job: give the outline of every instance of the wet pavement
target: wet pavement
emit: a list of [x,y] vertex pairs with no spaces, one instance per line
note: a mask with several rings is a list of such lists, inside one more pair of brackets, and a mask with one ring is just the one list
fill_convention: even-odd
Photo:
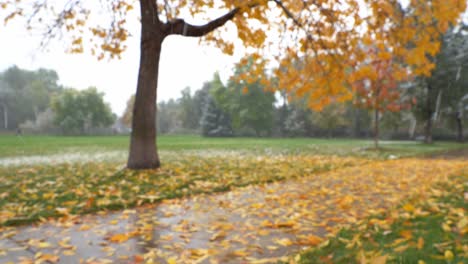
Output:
[[241,188],[225,193],[195,196],[183,199],[169,200],[156,205],[144,206],[134,209],[83,216],[73,216],[33,226],[13,227],[0,230],[0,263],[231,263],[275,263],[280,258],[289,256],[302,249],[320,244],[325,236],[338,230],[340,226],[353,223],[373,213],[383,212],[411,196],[423,198],[430,186],[439,180],[468,167],[468,161],[456,161],[407,159],[404,163],[397,160],[377,162],[357,167],[347,168],[325,173],[308,175],[297,180]]

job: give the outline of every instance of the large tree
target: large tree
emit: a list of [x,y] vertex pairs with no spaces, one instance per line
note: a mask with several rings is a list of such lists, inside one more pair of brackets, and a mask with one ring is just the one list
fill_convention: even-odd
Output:
[[[397,0],[337,0],[315,1],[280,0],[206,0],[202,1],[152,0],[139,0],[139,15],[141,23],[140,65],[133,117],[130,151],[127,167],[135,169],[154,168],[160,165],[155,143],[156,130],[155,123],[158,71],[162,42],[170,35],[180,35],[190,37],[202,37],[217,44],[227,53],[232,53],[236,38],[217,29],[232,20],[226,31],[237,35],[249,52],[263,48],[264,52],[279,61],[282,70],[277,72],[281,87],[294,90],[298,96],[307,96],[311,107],[319,108],[331,101],[341,101],[350,99],[351,93],[345,84],[350,67],[360,60],[364,59],[366,54],[359,51],[358,47],[362,45],[361,38],[368,41],[377,38],[411,66],[416,74],[429,74],[432,66],[425,56],[437,52],[439,39],[433,38],[434,32],[445,31],[450,23],[455,22],[466,7],[465,0],[411,0],[408,6],[401,6]],[[94,35],[94,41],[90,48],[101,58],[106,55],[119,56],[125,49],[125,42],[130,34],[132,17],[133,1],[128,0],[96,1],[68,1],[61,7],[51,0],[18,1],[0,0],[7,21],[16,16],[26,16],[31,28],[35,28],[39,25],[46,25],[45,33],[49,38],[68,31],[72,52],[84,52],[84,39]],[[182,18],[206,18],[204,24],[193,25]],[[287,66],[298,60],[304,60],[301,70]],[[252,69],[252,75],[262,72],[264,64],[259,64],[258,69]],[[107,13],[108,19],[95,17]],[[401,12],[407,8],[410,12]]]

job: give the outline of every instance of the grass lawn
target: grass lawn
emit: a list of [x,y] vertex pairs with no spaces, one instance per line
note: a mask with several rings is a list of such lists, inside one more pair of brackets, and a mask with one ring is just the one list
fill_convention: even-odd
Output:
[[[369,157],[373,158],[393,155],[398,157],[419,155],[466,147],[466,145],[453,142],[439,142],[429,145],[414,141],[381,141],[382,150],[378,151],[372,150],[373,144],[372,140],[342,139],[325,139],[303,138],[288,139],[272,138],[205,138],[198,136],[159,136],[158,141],[159,151],[168,151],[175,152],[197,150],[230,150],[254,152],[265,154],[272,153],[298,153]],[[127,151],[129,143],[129,136],[94,136],[72,137],[32,136],[24,136],[20,137],[14,136],[0,135],[0,157],[6,157],[40,155],[45,155],[57,153],[80,152],[87,152],[92,153],[117,150]]]
[[[108,151],[116,151],[126,153],[128,146],[128,137],[121,136],[107,137],[86,137],[0,136],[0,225],[22,224],[65,214],[84,214],[101,210],[125,208],[145,203],[152,203],[156,201],[201,193],[226,191],[234,187],[266,183],[301,177],[314,173],[335,170],[339,168],[367,163],[376,158],[400,157],[426,154],[464,147],[464,145],[445,142],[426,145],[416,142],[382,142],[383,149],[378,151],[371,149],[373,142],[368,140],[332,139],[301,139],[205,138],[194,136],[162,136],[157,140],[162,154],[163,169],[135,172],[124,169],[125,153],[113,160],[101,161],[92,156]],[[68,153],[79,153],[84,156],[91,156],[84,163],[77,160],[54,163],[54,160]],[[47,158],[34,163],[25,162],[9,166],[6,161],[19,157],[27,160],[31,155]]]
[[391,212],[366,219],[360,223],[341,230],[337,235],[332,237],[317,248],[311,249],[295,257],[297,263],[401,263],[411,264],[416,263],[420,264],[431,263],[465,263],[468,258],[468,218],[466,214],[468,209],[468,173],[433,187],[428,199],[414,203],[408,201],[398,208]]

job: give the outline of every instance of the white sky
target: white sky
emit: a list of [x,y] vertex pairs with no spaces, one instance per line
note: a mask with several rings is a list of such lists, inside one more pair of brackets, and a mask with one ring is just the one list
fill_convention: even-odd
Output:
[[[131,33],[136,35],[127,42],[128,48],[121,59],[97,61],[95,57],[83,54],[67,54],[64,47],[57,43],[51,45],[48,51],[38,51],[40,37],[27,32],[19,23],[9,23],[5,28],[1,20],[0,27],[0,72],[13,65],[26,69],[33,70],[41,67],[56,70],[59,75],[61,84],[79,89],[84,89],[90,86],[96,86],[98,90],[105,94],[105,101],[110,104],[114,113],[121,115],[124,110],[127,100],[131,94],[135,93],[139,59],[139,29]],[[179,98],[181,90],[188,86],[194,91],[200,88],[205,81],[211,80],[214,72],[219,71],[223,77],[227,78],[237,59],[223,54],[217,49],[198,45],[198,38],[187,38],[176,36],[165,39],[160,64],[158,95],[158,101],[166,100],[172,98]]]

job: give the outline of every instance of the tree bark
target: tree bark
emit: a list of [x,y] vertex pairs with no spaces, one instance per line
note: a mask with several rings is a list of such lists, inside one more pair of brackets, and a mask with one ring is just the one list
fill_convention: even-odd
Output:
[[464,134],[463,127],[462,116],[461,112],[456,112],[455,115],[457,127],[457,141],[460,142],[464,142]]
[[8,109],[6,105],[3,105],[4,119],[4,127],[6,131],[8,128]]
[[142,20],[141,21],[142,27],[141,31],[140,56],[140,63],[136,95],[133,111],[132,126],[130,149],[127,167],[131,169],[152,169],[160,167],[160,161],[157,153],[156,136],[156,109],[157,89],[159,65],[162,43],[164,39],[164,34],[162,34],[162,28],[157,13],[156,5],[150,0],[140,0]]
[[379,111],[376,107],[375,111],[375,115],[374,130],[374,145],[377,150],[379,147],[378,141],[379,139]]
[[428,144],[432,144],[433,143],[432,134],[433,113],[432,106],[430,98],[431,91],[431,87],[429,86],[427,86],[427,90],[426,107],[426,117],[425,134],[424,143]]

